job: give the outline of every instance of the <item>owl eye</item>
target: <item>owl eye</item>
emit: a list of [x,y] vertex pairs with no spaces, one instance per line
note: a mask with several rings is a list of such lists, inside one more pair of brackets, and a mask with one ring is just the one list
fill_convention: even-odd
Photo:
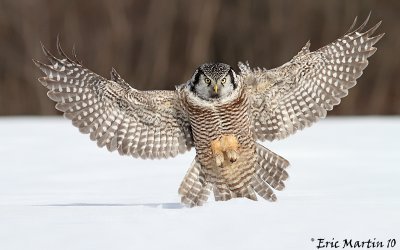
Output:
[[205,78],[205,82],[206,84],[210,84],[211,82],[212,81],[208,78]]
[[222,85],[223,84],[226,82],[226,78],[222,78],[221,81]]

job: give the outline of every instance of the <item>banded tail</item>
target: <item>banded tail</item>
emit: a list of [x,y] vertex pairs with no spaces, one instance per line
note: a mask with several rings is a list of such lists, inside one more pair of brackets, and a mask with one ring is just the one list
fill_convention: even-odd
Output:
[[270,201],[276,201],[277,199],[273,189],[280,191],[284,189],[285,187],[284,181],[288,179],[288,174],[286,169],[289,165],[289,161],[269,150],[260,144],[256,143],[256,149],[257,161],[255,165],[255,172],[249,186],[239,194],[233,192],[227,187],[216,186],[211,183],[205,181],[205,177],[200,163],[195,158],[183,180],[178,191],[181,196],[181,202],[190,207],[203,205],[208,199],[208,197],[213,189],[215,201],[223,201],[238,197],[245,197],[253,200],[257,200],[256,192],[261,197]]

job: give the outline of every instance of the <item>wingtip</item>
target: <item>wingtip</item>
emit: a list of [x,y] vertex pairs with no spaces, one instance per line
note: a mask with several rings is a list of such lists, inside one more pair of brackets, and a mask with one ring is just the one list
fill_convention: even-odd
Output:
[[42,41],[39,41],[42,49],[46,48],[45,47]]
[[370,36],[375,33],[375,32],[380,26],[382,22],[383,21],[380,21],[371,28],[363,33],[364,34],[368,36]]
[[385,34],[386,33],[382,33],[373,37],[370,37],[370,40],[372,40],[372,45],[376,44],[378,41],[382,39],[382,38]]
[[370,19],[372,11],[370,9],[370,11],[367,17],[364,22],[364,24],[367,24]]
[[76,46],[74,42],[72,49],[72,55],[75,63],[80,64],[78,65],[82,65],[82,61],[79,60],[77,56],[76,50]]
[[40,68],[42,65],[43,64],[39,61],[35,59],[32,59],[33,63],[38,67]]
[[111,74],[111,80],[117,82],[120,78],[120,76],[117,72],[113,66],[111,69],[110,76]]
[[368,21],[372,13],[372,10],[370,10],[368,15],[367,17]]
[[42,51],[47,57],[48,52],[47,48],[45,46],[42,42],[43,41],[40,41],[41,49],[42,47]]
[[56,44],[57,50],[60,56],[65,57],[65,58],[69,59],[65,52],[63,50],[61,44],[60,34],[57,34],[57,39]]
[[38,60],[34,59],[31,60],[36,64],[40,63],[39,62]]
[[358,17],[359,16],[356,16],[353,22],[348,30],[347,30],[345,34],[352,32],[352,31],[357,23]]
[[76,52],[76,47],[75,42],[72,47],[72,53],[75,58],[77,57]]
[[57,36],[56,45],[58,53],[62,56],[65,54],[62,49],[61,47],[60,36],[58,33]]
[[307,50],[305,51],[310,51],[310,49],[311,43],[309,39],[304,46],[303,49]]
[[47,87],[47,85],[48,85],[46,81],[46,77],[39,77],[38,80],[43,86]]
[[58,59],[46,48],[44,44],[40,41],[41,47],[44,54],[51,63],[54,63],[58,61]]
[[370,11],[367,17],[364,21],[354,32],[358,32],[364,29],[367,24],[369,21],[371,14],[371,13]]
[[[345,33],[348,34],[353,34],[357,32],[362,34],[365,35],[370,36],[379,28],[382,23],[382,20],[378,21],[374,26],[370,28],[366,31],[363,31],[367,25],[371,17],[372,11],[370,11],[368,15],[361,25],[358,28],[354,29],[357,20],[357,16],[355,19],[349,30]],[[379,34],[379,35],[375,37],[379,37],[378,41],[383,35]]]

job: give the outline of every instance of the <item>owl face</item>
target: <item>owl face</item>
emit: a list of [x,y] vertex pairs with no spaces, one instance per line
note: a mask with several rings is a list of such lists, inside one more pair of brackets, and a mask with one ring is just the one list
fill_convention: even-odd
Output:
[[191,85],[191,91],[195,93],[199,97],[204,100],[211,101],[219,98],[223,98],[229,96],[237,86],[235,82],[234,72],[230,66],[226,64],[219,63],[202,64],[195,72],[192,78]]

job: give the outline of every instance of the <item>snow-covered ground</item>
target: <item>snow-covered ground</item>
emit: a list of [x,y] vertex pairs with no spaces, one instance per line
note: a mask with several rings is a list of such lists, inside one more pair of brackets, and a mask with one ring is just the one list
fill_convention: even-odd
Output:
[[396,249],[400,249],[400,118],[328,118],[283,141],[262,143],[291,162],[286,190],[277,193],[279,201],[272,203],[262,200],[256,202],[244,199],[237,199],[226,202],[215,202],[212,197],[205,206],[192,209],[180,206],[177,189],[194,156],[194,151],[168,160],[141,160],[125,157],[98,148],[86,135],[82,135],[68,121],[61,118],[0,118],[0,250],[58,249],[191,249],[316,249],[317,241],[312,242],[310,238],[367,240],[386,241],[393,238],[397,240]]

